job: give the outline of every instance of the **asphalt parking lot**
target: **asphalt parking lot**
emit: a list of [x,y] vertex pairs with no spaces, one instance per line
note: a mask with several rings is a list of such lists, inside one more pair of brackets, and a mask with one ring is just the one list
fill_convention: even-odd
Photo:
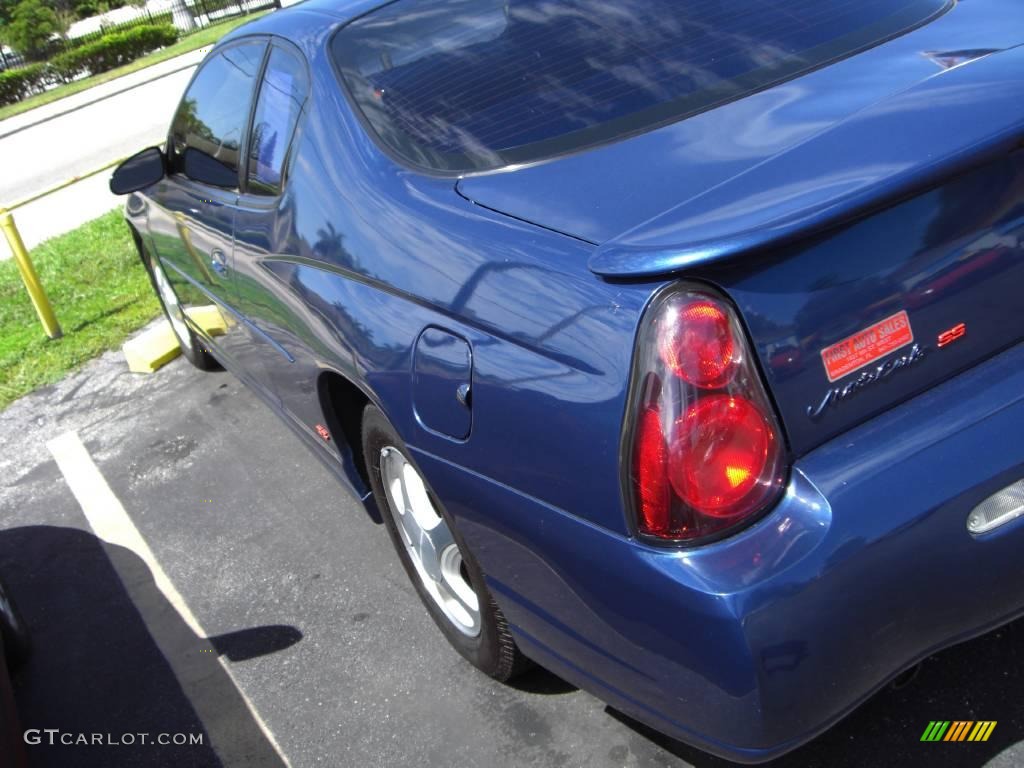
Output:
[[[408,584],[385,533],[269,410],[227,373],[200,373],[180,359],[151,376],[129,374],[119,353],[109,353],[59,384],[33,394],[0,413],[0,567],[34,634],[35,656],[15,682],[23,728],[106,734],[200,734],[203,744],[32,745],[28,755],[33,766],[682,766],[723,766],[727,763],[659,736],[540,669],[510,687],[492,683],[450,651]],[[1024,623],[1020,622],[931,658],[906,686],[885,689],[824,736],[778,762],[777,766],[1024,765]],[[929,720],[998,720],[989,743],[920,743]],[[50,445],[76,444],[75,434],[113,495],[75,478],[67,454],[59,467]],[[106,515],[122,507],[130,523]]]

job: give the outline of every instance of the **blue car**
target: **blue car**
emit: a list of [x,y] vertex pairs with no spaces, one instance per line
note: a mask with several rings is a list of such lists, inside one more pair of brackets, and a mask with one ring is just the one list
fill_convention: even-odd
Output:
[[1024,311],[1024,5],[1018,0],[616,0],[308,0],[230,33],[199,66],[177,110],[165,144],[132,157],[112,177],[141,257],[186,356],[201,369],[222,365],[244,380],[382,520],[427,610],[459,654],[500,681],[537,662],[657,730],[734,761],[764,762],[824,731],[888,682],[936,651],[1024,614]]

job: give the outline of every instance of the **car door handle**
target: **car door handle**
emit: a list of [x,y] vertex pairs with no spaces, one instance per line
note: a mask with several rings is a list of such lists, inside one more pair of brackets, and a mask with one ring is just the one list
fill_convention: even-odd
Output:
[[224,252],[218,249],[214,249],[211,254],[211,266],[218,274],[223,275],[227,274],[228,268],[226,256]]

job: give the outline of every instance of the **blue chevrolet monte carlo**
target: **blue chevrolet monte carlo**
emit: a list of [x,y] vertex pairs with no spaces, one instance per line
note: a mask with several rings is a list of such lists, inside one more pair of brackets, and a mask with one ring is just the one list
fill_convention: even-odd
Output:
[[766,761],[812,738],[923,657],[1024,614],[1024,5],[1018,0],[396,0],[310,0],[247,25],[218,44],[198,69],[175,114],[165,146],[133,157],[114,175],[139,252],[187,357],[201,369],[221,364],[247,382],[382,519],[428,611],[452,645],[481,671],[505,681],[533,660],[656,729],[730,759]]

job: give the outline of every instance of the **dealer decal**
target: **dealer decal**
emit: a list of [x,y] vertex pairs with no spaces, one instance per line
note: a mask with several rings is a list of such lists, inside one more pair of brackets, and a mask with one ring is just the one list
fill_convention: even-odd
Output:
[[[898,371],[917,364],[927,356],[927,348],[915,342],[908,315],[905,311],[901,311],[822,350],[821,356],[830,384],[855,372],[855,375],[829,389],[818,402],[807,407],[805,413],[816,422],[833,406],[886,379]],[[962,332],[954,328],[949,331],[956,341],[966,333],[965,325]],[[901,349],[899,354],[890,354]]]
[[914,338],[907,312],[901,311],[822,350],[821,355],[829,381],[833,382],[868,365],[905,346],[913,343]]

